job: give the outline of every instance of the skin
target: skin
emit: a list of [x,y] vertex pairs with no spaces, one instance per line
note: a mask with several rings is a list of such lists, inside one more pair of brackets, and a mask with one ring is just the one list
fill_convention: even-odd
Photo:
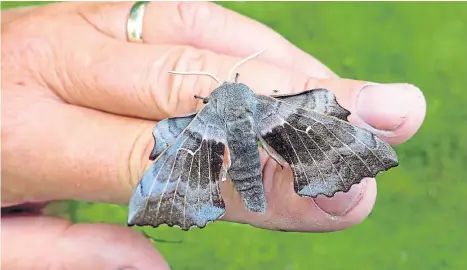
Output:
[[[258,58],[250,61],[239,69],[241,81],[259,93],[268,94],[297,92],[313,88],[328,88],[334,92],[340,104],[351,112],[350,121],[360,126],[370,128],[395,146],[411,138],[423,123],[426,107],[424,97],[418,88],[408,84],[379,84],[340,78],[316,59],[295,47],[276,33],[259,23],[211,3],[173,2],[150,3],[146,9],[144,23],[144,44],[126,42],[126,20],[132,3],[79,3],[67,2],[39,7],[2,11],[2,207],[17,205],[24,203],[71,199],[120,204],[127,204],[133,188],[149,163],[148,157],[153,145],[151,131],[154,124],[163,118],[190,113],[202,104],[193,95],[208,96],[218,83],[205,76],[190,76],[168,75],[168,70],[211,72],[224,80],[233,64],[269,44],[268,50]],[[2,216],[2,269],[101,269],[115,269],[132,266],[138,269],[168,269],[168,265],[147,239],[132,229],[108,224],[74,224],[61,218],[40,215]],[[268,207],[264,215],[249,212],[244,208],[242,200],[228,180],[220,187],[228,210],[223,220],[275,230],[318,232],[341,230],[362,222],[370,212],[376,199],[376,183],[374,179],[366,179],[347,193],[341,193],[332,198],[302,199],[293,192],[292,171],[283,169],[261,150],[261,163]]]

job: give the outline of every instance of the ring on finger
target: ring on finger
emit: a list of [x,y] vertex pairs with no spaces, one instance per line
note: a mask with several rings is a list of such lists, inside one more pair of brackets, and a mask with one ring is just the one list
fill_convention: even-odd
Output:
[[132,7],[130,11],[130,12],[127,23],[127,37],[128,41],[133,42],[141,43],[143,42],[143,38],[142,34],[143,30],[143,22],[144,12],[145,8],[149,2],[150,1],[136,1]]

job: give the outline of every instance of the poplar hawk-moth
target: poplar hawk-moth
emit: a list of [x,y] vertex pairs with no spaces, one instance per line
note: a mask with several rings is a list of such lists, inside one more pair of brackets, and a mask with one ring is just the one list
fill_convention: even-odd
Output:
[[185,116],[164,119],[156,124],[153,130],[155,144],[149,158],[155,161],[142,177],[133,194],[129,206],[128,225],[151,226],[156,227],[162,224],[181,227],[184,231],[194,226],[202,228],[209,222],[217,220],[225,214],[225,204],[220,193],[219,182],[228,176],[241,196],[247,209],[254,212],[265,212],[266,202],[262,181],[258,143],[281,165],[287,163],[293,171],[295,192],[300,196],[315,197],[322,195],[330,197],[340,191],[346,192],[365,177],[371,177],[398,165],[397,155],[388,143],[369,131],[351,124],[346,119],[351,113],[339,105],[333,93],[326,89],[312,89],[297,94],[268,96],[256,94],[246,85],[238,82],[238,73],[234,82],[224,82],[205,99],[203,107],[197,112]]

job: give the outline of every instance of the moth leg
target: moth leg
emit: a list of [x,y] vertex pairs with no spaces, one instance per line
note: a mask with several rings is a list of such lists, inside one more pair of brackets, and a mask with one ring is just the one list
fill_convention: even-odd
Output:
[[282,170],[287,163],[278,153],[276,153],[272,147],[258,134],[258,136],[257,136],[261,143],[262,147],[273,160],[275,160],[282,168]]
[[222,182],[226,181],[227,177],[227,173],[229,168],[227,165],[223,164],[221,170],[221,180]]
[[201,99],[203,102],[203,104],[207,104],[209,102],[209,98],[203,97],[196,95],[194,95],[194,98]]
[[226,181],[227,174],[229,169],[231,165],[231,162],[230,155],[228,147],[225,147],[224,158],[224,162],[221,169],[221,180],[222,182]]

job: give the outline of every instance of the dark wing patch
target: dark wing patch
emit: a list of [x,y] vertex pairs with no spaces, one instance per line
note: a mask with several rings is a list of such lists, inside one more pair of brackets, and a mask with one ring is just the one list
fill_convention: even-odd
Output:
[[193,226],[204,228],[208,222],[216,220],[225,214],[225,205],[220,193],[219,183],[220,175],[226,143],[226,133],[217,115],[208,103],[164,152],[161,152],[159,156],[143,176],[132,196],[129,207],[128,225],[137,225],[141,226],[150,225],[154,227],[164,224],[171,226],[180,226],[184,231]]
[[193,113],[188,115],[180,117],[168,118],[160,121],[154,126],[153,131],[153,137],[155,141],[154,147],[150,155],[149,159],[154,160],[164,151],[189,124],[195,117],[197,113]]
[[[375,177],[379,172],[387,170],[398,165],[397,155],[389,144],[368,131],[354,126],[349,123],[338,118],[303,109],[271,97],[258,95],[259,105],[259,112],[256,117],[259,133],[264,139],[290,166],[294,174],[294,188],[299,195],[314,197],[320,195],[331,196],[340,191],[348,191],[352,185],[359,183],[364,177]],[[332,115],[331,111],[328,115]]]
[[272,97],[287,103],[306,110],[310,110],[318,113],[331,116],[336,117],[347,122],[347,118],[350,114],[350,112],[339,105],[334,94],[330,90],[319,88],[305,91],[300,93],[287,95],[273,95]]

